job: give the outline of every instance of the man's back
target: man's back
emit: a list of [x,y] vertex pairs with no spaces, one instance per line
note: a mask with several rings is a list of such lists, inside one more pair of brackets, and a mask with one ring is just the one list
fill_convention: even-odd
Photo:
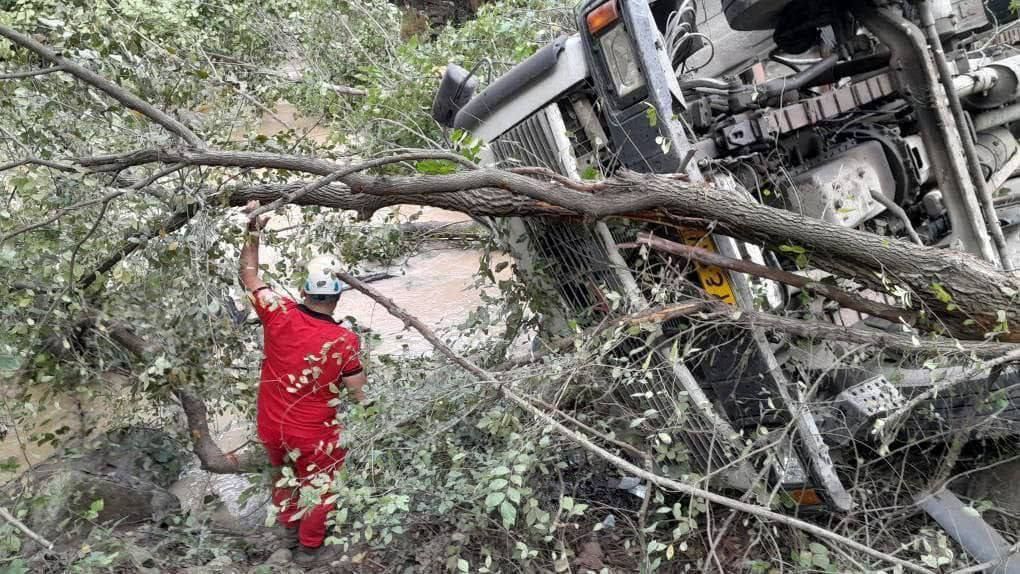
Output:
[[340,379],[358,374],[363,370],[358,355],[360,346],[357,336],[327,315],[310,309],[264,287],[254,294],[254,306],[264,326],[264,355],[258,399],[258,426],[260,435],[278,440],[288,437],[303,438],[321,437],[326,430],[334,424]]

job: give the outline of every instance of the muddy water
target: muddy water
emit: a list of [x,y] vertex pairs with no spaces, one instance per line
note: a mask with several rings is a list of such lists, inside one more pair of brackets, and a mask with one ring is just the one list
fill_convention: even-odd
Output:
[[[456,325],[480,302],[479,293],[471,287],[479,265],[480,252],[439,246],[417,254],[400,267],[389,270],[395,277],[375,283],[376,288],[429,325],[441,331]],[[250,528],[260,523],[265,515],[265,498],[256,496],[243,505],[238,498],[248,486],[247,478],[238,476],[210,475],[193,465],[171,490],[180,498],[185,508],[199,508],[207,495],[218,495],[223,505],[212,515],[216,522],[225,526]],[[404,326],[373,301],[358,292],[347,292],[342,297],[337,316],[354,316],[362,329],[368,329],[382,339],[370,349],[372,353],[419,354],[430,352],[429,346],[417,333],[404,330]],[[73,433],[83,428],[95,429],[105,424],[102,405],[93,405],[87,409],[91,415],[83,419],[74,397],[60,397],[43,406],[54,419],[46,430],[52,430],[67,424]],[[291,105],[279,104],[272,115],[265,116],[260,131],[267,136],[289,127],[323,143],[329,135],[327,130],[311,120],[299,116]],[[251,421],[226,415],[213,422],[215,436],[224,450],[231,450],[242,446],[253,437]],[[25,468],[26,462],[39,463],[52,453],[52,447],[29,444],[23,449],[12,433],[0,445],[0,461],[12,456]],[[456,222],[468,219],[463,214],[425,208],[418,221]],[[271,227],[284,228],[292,223],[287,216],[278,216],[270,223]],[[262,261],[270,263],[277,257],[272,248],[263,248]],[[417,212],[418,207],[397,210],[402,214]]]

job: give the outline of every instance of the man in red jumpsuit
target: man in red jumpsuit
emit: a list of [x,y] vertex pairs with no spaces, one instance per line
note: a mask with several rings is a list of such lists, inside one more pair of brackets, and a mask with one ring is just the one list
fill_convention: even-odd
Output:
[[[338,263],[330,256],[315,257],[307,266],[307,279],[301,289],[301,303],[270,289],[259,277],[259,236],[267,218],[249,220],[247,237],[240,256],[240,278],[262,323],[264,331],[264,351],[257,405],[257,430],[274,467],[290,465],[300,484],[308,487],[317,476],[328,480],[342,466],[346,451],[339,446],[341,426],[338,420],[339,392],[345,387],[351,400],[362,402],[366,378],[359,358],[360,344],[357,336],[332,318],[344,285],[332,274]],[[309,508],[298,505],[299,490],[288,487],[274,488],[273,500],[280,510],[279,521],[300,542],[293,560],[299,564],[316,565],[339,557],[339,546],[323,546],[327,531],[328,505],[322,504]],[[247,211],[257,208],[258,202],[250,202]]]

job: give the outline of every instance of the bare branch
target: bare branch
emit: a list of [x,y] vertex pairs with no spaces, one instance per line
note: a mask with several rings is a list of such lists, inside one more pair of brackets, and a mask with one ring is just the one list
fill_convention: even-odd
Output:
[[913,323],[917,317],[914,312],[864,298],[829,285],[783,270],[757,264],[751,261],[734,259],[699,247],[682,244],[645,233],[640,233],[638,239],[638,244],[646,245],[654,249],[707,264],[768,279],[810,291],[828,298],[847,308],[851,309],[896,323],[902,322]]
[[741,310],[719,301],[690,301],[669,306],[653,308],[618,319],[612,324],[633,325],[660,323],[674,318],[695,316],[700,313],[708,313],[712,319],[724,318],[735,324],[769,329],[808,339],[820,339],[841,341],[872,346],[911,354],[934,355],[957,355],[996,358],[1018,350],[1020,345],[1015,344],[978,341],[962,341],[936,336],[915,337],[909,334],[889,332],[876,329],[864,329],[841,326],[826,322],[806,320],[754,311]]
[[174,392],[180,401],[188,422],[194,452],[198,456],[202,469],[211,472],[221,474],[231,474],[259,472],[265,467],[268,460],[248,451],[247,456],[238,456],[233,453],[224,453],[212,437],[208,421],[208,413],[205,403],[191,389],[177,388]]
[[8,80],[21,79],[43,75],[64,70],[63,66],[59,66],[54,66],[40,69],[9,73],[5,74],[0,74],[0,80]]
[[[744,241],[768,245],[804,245],[814,265],[876,289],[907,288],[927,310],[937,311],[937,318],[953,337],[980,340],[1000,322],[999,311],[1004,311],[1008,322],[1020,322],[1020,307],[1015,306],[1015,293],[1020,292],[1020,279],[963,252],[914,245],[907,242],[836,225],[788,211],[759,204],[734,191],[663,175],[623,172],[601,183],[596,193],[575,190],[560,183],[494,169],[481,169],[436,176],[377,176],[355,173],[336,178],[356,194],[374,195],[398,203],[429,205],[439,202],[422,198],[486,190],[484,197],[460,197],[462,207],[454,209],[477,215],[499,215],[488,200],[506,209],[512,197],[531,199],[522,204],[529,213],[501,213],[505,215],[557,214],[597,219],[618,216],[670,223],[676,216],[712,220],[717,231]],[[283,169],[327,176],[345,168],[333,162],[290,155],[209,150],[152,149],[80,160],[81,165],[98,170],[114,170],[145,163],[173,163],[226,167]],[[998,335],[1002,341],[1020,342],[1020,332],[1003,332]],[[949,293],[952,305],[947,305],[944,293]],[[931,288],[940,283],[942,291]]]
[[416,161],[432,159],[443,159],[451,161],[463,162],[465,158],[451,153],[430,151],[426,152],[408,153],[370,160],[351,166],[341,168],[314,182],[310,183],[291,193],[277,199],[270,204],[257,208],[248,215],[253,219],[297,200],[309,193],[355,173],[395,163],[407,161]]
[[66,172],[78,172],[82,169],[71,165],[49,160],[45,160],[40,158],[25,158],[13,161],[8,163],[0,164],[0,172],[7,171],[25,165],[39,165],[55,169]]
[[0,507],[0,517],[21,531],[26,535],[40,544],[48,550],[51,550],[54,546],[54,544],[29,528],[22,522],[15,517],[4,507]]
[[324,85],[338,95],[353,96],[359,97],[367,95],[366,91],[362,89],[328,83]]
[[[573,215],[569,211],[522,196],[510,194],[498,189],[485,188],[446,194],[411,194],[378,196],[355,193],[346,185],[332,184],[310,192],[292,202],[297,205],[313,205],[358,212],[361,218],[366,219],[379,209],[399,205],[413,205],[428,206],[480,216],[553,216],[564,217]],[[232,188],[226,194],[226,201],[233,206],[243,206],[250,200],[273,201],[284,195],[290,194],[302,187],[302,183]]]
[[201,148],[205,146],[203,140],[182,124],[162,111],[98,74],[64,58],[46,46],[32,38],[5,26],[0,26],[0,34],[15,44],[33,52],[82,81],[100,90],[123,105],[140,113],[180,137],[191,146]]

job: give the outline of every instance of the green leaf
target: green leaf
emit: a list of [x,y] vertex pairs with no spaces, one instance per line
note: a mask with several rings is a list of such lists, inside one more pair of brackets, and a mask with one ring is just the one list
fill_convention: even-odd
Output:
[[19,368],[21,363],[19,358],[17,356],[9,355],[0,355],[0,371],[14,371]]
[[508,481],[503,478],[498,478],[494,480],[489,484],[489,490],[500,490],[504,488],[508,485]]
[[438,159],[430,159],[416,162],[415,169],[420,173],[428,175],[443,175],[453,173],[457,171],[457,165],[448,160]]
[[945,303],[949,303],[953,301],[951,294],[939,283],[933,283],[930,287],[931,291],[940,302]]
[[19,558],[15,558],[13,561],[0,568],[0,574],[24,574],[28,572],[27,566],[23,560]]
[[658,122],[657,111],[654,107],[650,106],[645,110],[646,117],[650,127],[656,127]]
[[497,492],[493,492],[489,493],[485,500],[485,506],[488,508],[493,508],[503,503],[506,497],[506,493],[501,491]]
[[569,511],[574,507],[574,501],[572,497],[564,496],[561,500],[560,504],[562,509]]
[[463,559],[458,559],[457,564],[457,571],[466,573],[469,572],[470,565],[467,560]]
[[503,520],[504,527],[508,528],[514,525],[516,520],[517,512],[516,508],[508,502],[504,501],[500,506],[500,513]]
[[510,473],[510,469],[506,466],[498,466],[491,471],[492,476],[500,476],[505,475]]

